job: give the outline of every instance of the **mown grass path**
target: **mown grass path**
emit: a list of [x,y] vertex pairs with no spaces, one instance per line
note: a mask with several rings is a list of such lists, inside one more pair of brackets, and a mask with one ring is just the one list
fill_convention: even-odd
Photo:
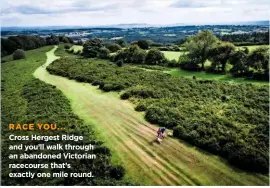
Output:
[[118,93],[105,93],[99,90],[95,87],[85,83],[81,83],[62,77],[49,74],[46,70],[46,66],[50,64],[53,60],[57,58],[54,54],[56,47],[47,53],[47,61],[44,67],[40,67],[35,71],[34,76],[47,83],[54,85],[62,91],[71,102],[72,108],[75,113],[87,123],[94,125],[99,138],[103,140],[113,153],[113,162],[118,163],[124,166],[127,172],[126,178],[134,181],[142,185],[268,185],[268,177],[263,175],[247,173],[232,167],[218,157],[204,152],[177,139],[167,137],[161,144],[155,143],[157,127],[145,121],[142,114],[135,111],[131,102],[120,100]]

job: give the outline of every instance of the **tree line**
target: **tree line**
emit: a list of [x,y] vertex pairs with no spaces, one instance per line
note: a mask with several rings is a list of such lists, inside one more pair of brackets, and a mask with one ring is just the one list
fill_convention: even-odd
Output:
[[29,50],[34,49],[47,45],[53,45],[61,43],[59,42],[68,43],[73,43],[73,41],[71,38],[64,36],[57,36],[53,35],[45,38],[39,37],[41,36],[23,35],[20,35],[16,36],[11,36],[7,38],[1,38],[1,57],[12,54],[12,53],[18,49],[25,50]]
[[[229,71],[235,76],[247,77],[249,78],[261,80],[269,80],[269,60],[268,56],[269,52],[269,47],[261,47],[254,50],[250,52],[247,47],[239,48],[237,49],[233,44],[229,42],[225,42],[221,41],[216,37],[209,31],[202,31],[195,35],[188,38],[184,45],[187,51],[187,53],[179,58],[180,67],[187,70],[203,71],[221,73],[225,74],[227,70],[226,71],[226,67],[229,63],[232,67]],[[205,64],[207,59],[211,61],[210,67],[205,68]]]
[[217,35],[218,38],[223,41],[231,42],[238,46],[252,45],[256,45],[269,44],[269,31],[267,32],[257,32],[249,33],[235,34],[221,35]]

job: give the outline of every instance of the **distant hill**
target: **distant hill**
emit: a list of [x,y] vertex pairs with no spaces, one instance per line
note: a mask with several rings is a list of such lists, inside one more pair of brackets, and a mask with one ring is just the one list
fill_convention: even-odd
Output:
[[90,28],[119,28],[123,29],[134,28],[138,28],[157,27],[173,27],[182,26],[201,25],[261,25],[265,26],[269,25],[269,21],[265,21],[254,21],[234,22],[221,23],[203,24],[188,24],[180,23],[161,25],[156,24],[138,23],[128,23],[109,25],[86,26],[46,26],[26,27],[1,27],[1,30],[4,31],[31,31],[50,30],[54,30],[71,29]]
[[249,21],[245,22],[237,22],[231,24],[233,25],[269,25],[269,21]]

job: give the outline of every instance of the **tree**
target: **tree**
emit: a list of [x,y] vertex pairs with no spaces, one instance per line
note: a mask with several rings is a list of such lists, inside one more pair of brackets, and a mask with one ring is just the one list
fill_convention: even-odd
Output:
[[217,43],[214,47],[209,50],[208,57],[211,60],[212,64],[211,66],[212,70],[225,73],[226,69],[226,64],[229,59],[234,52],[235,50],[235,46],[231,43],[227,42],[223,42],[221,43]]
[[21,49],[17,49],[13,54],[13,60],[25,59],[25,52]]
[[157,65],[163,64],[166,60],[164,54],[157,49],[153,49],[149,50],[146,56],[145,61],[146,64]]
[[59,42],[59,37],[58,37],[54,35],[49,36],[51,37],[46,37],[46,44],[49,45],[55,45],[59,44],[60,40]]
[[254,69],[260,73],[268,73],[269,71],[269,49],[267,48],[261,47],[256,49],[249,54],[247,58],[247,62],[248,66],[249,66]]
[[184,47],[188,50],[189,54],[190,57],[194,64],[201,64],[201,69],[204,70],[204,64],[207,59],[209,51],[215,44],[217,42],[217,38],[214,36],[212,32],[208,31],[202,31],[200,32],[194,36],[188,38],[184,45]]
[[122,63],[130,63],[139,64],[143,64],[145,59],[146,53],[145,51],[141,49],[136,45],[132,46],[131,46],[128,48],[117,52],[117,53],[114,59],[115,62],[122,61]]
[[140,48],[145,50],[149,48],[149,45],[147,41],[145,40],[139,40],[137,44]]
[[93,57],[97,57],[99,53],[101,48],[103,47],[103,42],[102,40],[97,38],[92,38],[94,39],[91,39],[85,42],[85,44],[83,46],[83,56],[93,58]]
[[125,47],[126,46],[126,42],[122,39],[118,39],[120,40],[116,40],[116,43],[120,45],[121,47]]
[[111,53],[114,53],[120,50],[121,50],[121,46],[118,44],[108,44],[107,47],[107,49],[109,49]]
[[231,56],[229,61],[233,66],[231,70],[230,70],[234,75],[238,75],[243,76],[248,72],[249,68],[247,64],[247,54],[242,50],[237,50],[239,51],[235,51]]
[[103,47],[99,49],[98,57],[102,59],[108,59],[110,56],[110,52],[107,48]]
[[66,50],[71,48],[73,46],[69,44],[65,44],[64,47]]

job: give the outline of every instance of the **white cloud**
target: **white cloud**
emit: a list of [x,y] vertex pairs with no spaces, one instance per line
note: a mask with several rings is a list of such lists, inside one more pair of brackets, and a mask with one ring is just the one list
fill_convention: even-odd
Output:
[[216,23],[239,21],[269,20],[269,4],[267,0],[181,0],[59,0],[55,1],[41,0],[1,0],[1,20],[3,26],[33,26],[56,25],[106,25],[124,23],[138,23],[161,24],[171,24],[178,23],[193,24]]

